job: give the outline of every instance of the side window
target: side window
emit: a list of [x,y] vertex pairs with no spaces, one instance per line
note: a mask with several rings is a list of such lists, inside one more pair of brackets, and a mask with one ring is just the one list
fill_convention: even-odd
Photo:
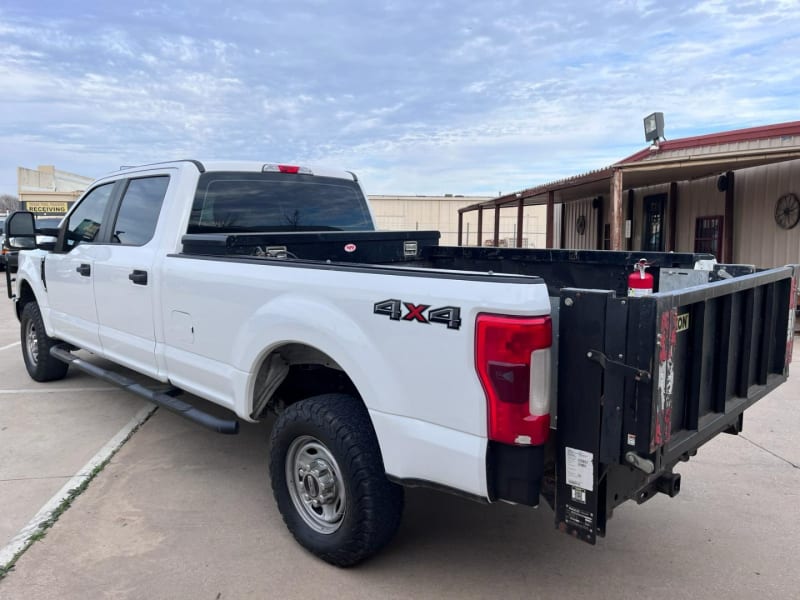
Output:
[[132,179],[122,199],[121,204],[113,230],[111,242],[120,244],[140,246],[145,244],[151,240],[153,235],[169,182],[169,176],[158,176],[146,178]]
[[83,198],[80,203],[70,215],[67,227],[67,234],[66,245],[68,249],[84,242],[94,242],[99,233],[104,215],[115,183],[108,183],[96,188]]

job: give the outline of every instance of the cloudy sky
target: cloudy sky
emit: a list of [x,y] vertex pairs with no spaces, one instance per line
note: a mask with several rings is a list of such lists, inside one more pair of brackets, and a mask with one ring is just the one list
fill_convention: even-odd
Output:
[[95,177],[125,165],[179,158],[239,158],[337,166],[358,172],[370,194],[504,194],[611,163],[643,147],[642,117],[656,110],[665,112],[667,139],[731,129],[800,119],[800,0],[731,1],[629,0],[540,2],[523,1],[352,0],[236,1],[228,8],[201,0],[142,3],[134,9],[115,2],[3,0],[0,15],[0,193],[16,193],[16,167],[54,164],[60,169]]

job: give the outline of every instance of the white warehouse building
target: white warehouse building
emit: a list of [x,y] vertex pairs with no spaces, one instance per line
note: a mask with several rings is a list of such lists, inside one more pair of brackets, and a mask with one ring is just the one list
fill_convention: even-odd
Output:
[[[368,195],[376,222],[377,228],[381,230],[437,230],[441,232],[440,245],[457,245],[459,210],[471,205],[490,201],[494,198],[487,196],[447,195],[441,196]],[[530,207],[526,212],[523,224],[523,240],[522,247],[545,248],[546,222],[546,206]],[[487,219],[482,225],[483,232],[479,239],[476,226],[468,222],[465,226],[462,241],[464,245],[493,245],[493,223]],[[516,247],[517,231],[517,216],[510,214],[500,216],[500,227],[499,246]]]

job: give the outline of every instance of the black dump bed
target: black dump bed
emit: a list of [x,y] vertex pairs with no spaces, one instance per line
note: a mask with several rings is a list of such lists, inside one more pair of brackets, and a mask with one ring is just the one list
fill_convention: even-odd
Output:
[[[674,497],[680,489],[680,475],[673,472],[673,466],[692,457],[700,446],[722,432],[737,434],[743,427],[743,411],[786,380],[791,359],[799,267],[795,265],[760,271],[749,265],[708,265],[709,271],[694,270],[694,264],[714,257],[698,254],[437,247],[427,253],[437,266],[542,276],[547,281],[558,321],[558,378],[555,470],[550,492],[558,528],[590,543],[603,533],[615,506],[629,499],[642,503],[660,491]],[[655,280],[655,294],[642,297],[627,297],[627,278],[638,259],[646,257]]]

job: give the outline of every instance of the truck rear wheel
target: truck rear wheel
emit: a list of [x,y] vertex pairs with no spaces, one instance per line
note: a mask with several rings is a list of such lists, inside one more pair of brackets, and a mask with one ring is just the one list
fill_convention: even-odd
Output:
[[342,567],[351,566],[377,553],[392,537],[399,526],[403,505],[403,489],[386,478],[377,439],[365,407],[353,397],[339,394],[326,394],[301,401],[288,407],[277,419],[271,437],[270,471],[274,497],[288,529],[303,547],[331,564]]
[[61,379],[66,375],[69,365],[51,356],[50,348],[58,343],[56,340],[47,336],[39,307],[36,302],[30,302],[25,305],[20,319],[22,352],[25,365],[30,377],[36,381],[43,382]]

